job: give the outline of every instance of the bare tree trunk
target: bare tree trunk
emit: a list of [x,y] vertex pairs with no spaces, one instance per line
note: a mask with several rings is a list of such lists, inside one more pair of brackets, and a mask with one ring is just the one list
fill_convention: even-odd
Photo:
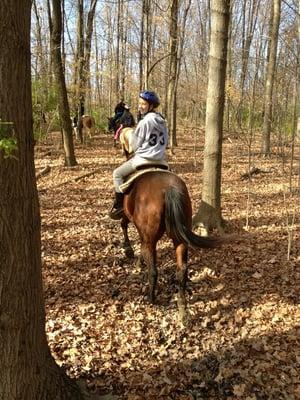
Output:
[[40,88],[40,92],[37,99],[35,106],[39,106],[40,118],[39,122],[36,121],[41,132],[45,131],[45,110],[47,105],[48,99],[49,88],[47,76],[47,58],[46,60],[47,49],[44,48],[41,21],[39,10],[37,6],[36,0],[33,0],[33,9],[35,14],[36,20],[36,26],[37,56],[37,78],[39,82]]
[[150,26],[150,18],[151,20],[150,11],[150,6],[151,8],[150,0],[145,0],[145,7],[144,11],[145,15],[144,19],[145,25],[144,30],[145,34],[145,38],[144,43],[145,44],[144,59],[144,88],[148,89],[149,87],[149,70],[150,50],[151,43]]
[[66,21],[65,14],[65,0],[61,0],[62,19],[62,23],[61,42],[61,54],[63,70],[64,76],[65,74],[65,66],[66,60],[65,43],[65,32],[64,34],[65,26],[65,19]]
[[82,144],[83,142],[82,127],[80,123],[81,116],[84,114],[84,98],[85,100],[84,91],[83,81],[84,69],[84,17],[83,0],[78,0],[77,3],[77,41],[76,62],[78,74],[76,78],[77,82],[76,89],[77,117],[78,122],[77,127],[77,134],[79,139]]
[[45,82],[46,72],[46,66],[44,50],[43,42],[42,37],[42,29],[41,25],[40,18],[36,2],[36,0],[34,0],[33,3],[33,8],[35,15],[36,19],[37,31],[36,35],[37,43],[37,55],[39,67],[38,70],[40,79]]
[[[298,114],[297,123],[296,134],[298,141],[300,138],[300,68],[298,68],[297,88],[297,116]],[[298,22],[298,61],[299,63],[300,55],[300,0],[298,0],[298,14],[297,18]]]
[[0,377],[1,399],[44,400],[52,399],[61,400],[78,400],[82,398],[78,388],[56,364],[50,353],[47,343],[45,328],[45,319],[41,267],[41,251],[40,212],[35,177],[34,154],[34,142],[32,120],[30,41],[31,0],[19,1],[17,6],[14,0],[2,0],[0,7],[0,23],[2,27],[0,38],[1,57],[0,62],[0,113],[2,121],[11,123],[7,125],[1,123],[1,134],[12,140],[16,140],[17,146],[14,156],[5,158],[0,149],[0,185],[1,189],[0,202],[0,263],[1,267],[0,280],[0,327]]
[[90,6],[87,18],[86,32],[84,46],[84,65],[82,81],[82,85],[84,89],[85,97],[85,110],[91,115],[90,97],[91,93],[90,74],[90,64],[91,46],[92,42],[93,28],[94,24],[93,24],[97,2],[97,0],[91,0]]
[[[294,113],[294,124],[293,141],[291,161],[291,176],[293,171],[293,160],[295,148],[295,140],[299,141],[300,137],[300,64],[299,66],[300,58],[300,0],[298,0],[298,10],[297,21],[298,25],[297,56],[296,82],[295,104]],[[297,184],[298,192],[300,189],[300,161],[298,161],[298,180]],[[292,188],[291,177],[290,178],[290,191]]]
[[168,95],[167,102],[168,118],[170,138],[170,143],[171,151],[177,145],[176,138],[176,98],[175,87],[176,83],[177,71],[178,62],[177,64],[178,50],[178,10],[179,12],[178,4],[178,0],[172,0],[170,10],[170,60],[169,64]]
[[[292,186],[293,166],[294,162],[295,146],[295,142],[297,127],[297,109],[298,101],[297,90],[298,82],[296,82],[295,85],[294,93],[293,106],[293,129],[292,133],[291,154],[290,166],[289,181],[289,190],[291,193],[293,188]],[[296,77],[297,75],[300,79],[299,72],[299,59],[298,59],[296,67]]]
[[180,32],[180,37],[177,62],[178,63],[177,70],[176,81],[175,85],[176,91],[177,92],[179,78],[181,70],[182,60],[184,47],[185,41],[186,27],[187,19],[191,4],[191,0],[187,0],[182,19],[182,22]]
[[276,62],[276,58],[278,39],[278,35],[280,20],[281,4],[281,0],[273,0],[273,19],[271,22],[272,29],[271,30],[271,36],[269,44],[269,56],[267,68],[267,73],[265,86],[264,109],[264,118],[262,139],[261,148],[261,154],[266,156],[270,155],[271,149],[270,140],[271,132],[272,110],[272,102],[274,79],[275,70]]
[[[227,76],[226,78],[230,89],[232,82],[232,27],[232,20],[230,19],[229,23],[228,32],[227,53],[227,68],[226,70]],[[228,134],[230,131],[231,116],[230,109],[230,97],[229,90],[227,90],[225,96],[225,100],[224,123],[226,127]],[[232,14],[232,8],[233,4],[231,2],[230,10],[230,14]]]
[[142,92],[144,80],[143,77],[144,53],[144,36],[145,16],[145,9],[147,0],[143,0],[142,7],[142,15],[140,27],[140,40],[139,59],[139,84],[140,92],[141,90]]
[[258,82],[259,69],[262,57],[262,51],[263,46],[262,45],[262,41],[260,41],[258,45],[256,47],[256,51],[255,70],[252,85],[251,95],[249,107],[249,122],[248,126],[250,130],[250,134],[252,137],[254,121],[254,116],[256,107],[256,94],[257,90]]
[[121,97],[125,99],[126,87],[125,89],[126,77],[126,70],[127,64],[126,66],[127,54],[127,37],[128,15],[128,3],[123,0],[122,1],[122,25],[121,46],[121,52],[120,73],[120,91]]
[[113,79],[114,71],[113,64],[114,60],[113,55],[113,31],[112,20],[111,9],[107,7],[106,13],[107,27],[108,25],[107,32],[107,57],[109,61],[108,66],[109,73],[108,86],[108,114],[111,115],[113,107],[112,108],[113,96]]
[[[52,42],[50,38],[50,49],[49,64],[49,68],[48,72],[49,78],[49,86],[51,86],[53,81],[53,64],[52,55],[53,53]],[[50,0],[47,0],[47,13],[49,28],[50,36],[53,29],[52,23],[51,12]]]
[[61,4],[60,0],[52,0],[53,10],[52,24],[53,28],[51,33],[51,37],[53,52],[53,63],[57,88],[58,90],[59,112],[62,126],[65,157],[65,166],[73,166],[77,164],[74,151],[71,120],[64,73],[63,70],[61,55],[61,31],[62,23]]
[[199,209],[194,219],[194,225],[199,226],[203,225],[206,231],[216,228],[223,231],[223,223],[221,213],[221,180],[222,146],[223,122],[226,70],[228,33],[228,29],[230,16],[230,0],[211,0],[211,31],[210,50],[208,80],[205,141],[203,178],[202,199]]
[[120,83],[120,47],[121,35],[122,17],[121,12],[122,4],[122,0],[118,0],[117,3],[118,7],[117,14],[117,39],[116,37],[117,42],[116,46],[115,63],[115,88],[116,96],[119,97]]
[[175,118],[173,127],[174,133],[174,144],[177,145],[177,133],[176,135],[177,127],[177,95],[178,85],[181,69],[182,59],[185,40],[186,25],[187,19],[191,4],[191,0],[187,0],[182,19],[182,21],[180,29],[180,38],[178,47],[177,64],[177,70],[175,82],[174,93],[174,111],[175,115],[174,118]]
[[[240,101],[238,106],[237,115],[238,125],[242,127],[242,119],[244,98],[245,84],[246,79],[249,60],[250,47],[251,47],[253,35],[256,28],[260,0],[255,0],[251,2],[244,0],[243,11],[243,27],[242,50],[242,67],[240,79]],[[246,27],[246,19],[247,3],[248,5],[248,16],[247,20],[248,22]]]
[[94,31],[95,51],[95,59],[96,67],[95,65],[96,71],[96,76],[95,81],[96,79],[96,98],[95,100],[98,105],[101,106],[101,88],[102,84],[100,76],[100,71],[101,61],[99,61],[99,57],[102,61],[103,58],[101,53],[101,56],[99,53],[99,49],[97,33],[96,21],[94,21]]

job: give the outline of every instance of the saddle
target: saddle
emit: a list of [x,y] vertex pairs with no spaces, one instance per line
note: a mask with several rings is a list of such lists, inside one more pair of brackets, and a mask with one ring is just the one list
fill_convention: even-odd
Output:
[[173,172],[170,171],[166,162],[162,162],[162,164],[160,164],[153,162],[153,166],[152,163],[141,165],[137,167],[137,171],[127,176],[126,180],[125,181],[120,187],[120,189],[122,193],[126,193],[129,189],[130,187],[137,178],[142,175],[149,172],[156,172],[158,171],[172,174]]
[[163,161],[147,161],[147,164],[143,164],[136,167],[136,168],[138,171],[151,168],[155,168],[165,170],[169,170],[169,167],[167,162],[162,160]]

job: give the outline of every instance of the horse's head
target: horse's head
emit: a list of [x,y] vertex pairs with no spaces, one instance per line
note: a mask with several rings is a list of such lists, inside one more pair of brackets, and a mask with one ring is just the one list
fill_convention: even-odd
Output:
[[119,139],[123,152],[127,159],[128,159],[132,156],[133,152],[133,150],[130,145],[130,138],[131,136],[134,132],[134,128],[130,128],[128,127],[122,129]]

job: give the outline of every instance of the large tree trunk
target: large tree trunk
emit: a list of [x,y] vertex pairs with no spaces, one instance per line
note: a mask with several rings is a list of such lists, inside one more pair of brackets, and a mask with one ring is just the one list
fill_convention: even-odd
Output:
[[52,0],[53,9],[52,26],[51,38],[53,53],[53,63],[56,83],[58,92],[59,110],[60,117],[63,133],[63,137],[65,156],[65,166],[73,166],[77,164],[74,151],[71,120],[65,80],[65,77],[63,69],[61,53],[61,32],[62,23],[61,4],[60,0]]
[[230,0],[211,0],[212,17],[208,81],[208,85],[206,115],[206,128],[205,137],[204,160],[202,199],[198,212],[194,219],[194,225],[197,226],[203,225],[206,231],[216,228],[222,231],[221,202],[221,174],[222,152],[223,119],[224,107],[225,85],[227,53],[228,31],[230,11]]
[[0,62],[0,113],[1,119],[0,134],[10,140],[17,139],[17,149],[11,157],[5,158],[0,149],[0,263],[1,267],[0,280],[0,387],[1,399],[32,400],[74,400],[82,398],[78,389],[55,363],[48,348],[45,331],[45,320],[41,268],[40,218],[37,189],[35,180],[34,153],[34,143],[32,121],[30,46],[30,20],[31,0],[19,1],[17,8],[14,0],[2,0],[0,4],[0,22],[2,26],[0,38],[1,55]]
[[271,30],[271,35],[269,47],[269,56],[267,68],[267,72],[265,88],[264,109],[264,118],[262,140],[261,147],[261,151],[262,155],[266,156],[270,155],[271,148],[270,141],[271,131],[272,109],[272,102],[274,79],[275,70],[277,54],[278,35],[280,20],[281,4],[281,0],[273,0],[273,12],[271,16],[274,16],[270,22],[272,27]]

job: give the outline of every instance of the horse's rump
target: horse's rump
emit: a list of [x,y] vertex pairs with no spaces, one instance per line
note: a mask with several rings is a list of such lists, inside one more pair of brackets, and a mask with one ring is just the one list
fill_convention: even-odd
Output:
[[220,244],[218,239],[214,238],[199,236],[192,232],[192,206],[190,197],[185,182],[177,175],[169,171],[161,170],[154,170],[138,171],[143,173],[138,175],[131,185],[132,188],[128,195],[132,204],[131,210],[138,206],[139,212],[150,222],[152,217],[151,213],[154,215],[159,212],[163,220],[161,225],[171,239],[185,244],[194,248],[210,248],[218,246]]
[[[131,190],[124,196],[127,197],[127,202],[131,204],[132,211],[136,207],[139,213],[144,215],[142,216],[147,216],[149,221],[151,221],[151,213],[156,213],[159,209],[163,215],[165,211],[165,194],[170,187],[174,187],[178,191],[186,193],[188,197],[188,201],[190,204],[190,201],[186,186],[182,179],[177,175],[171,171],[159,169],[152,170],[151,168],[143,171],[138,171],[134,181],[131,185]],[[138,215],[136,211],[134,215]]]
[[122,129],[120,134],[119,136],[119,140],[121,144],[123,150],[127,152],[129,154],[133,153],[133,150],[130,145],[130,138],[131,136],[134,132],[134,128],[127,127]]
[[96,132],[97,134],[96,127],[96,126],[94,117],[87,115],[82,115],[79,122],[80,129],[81,129],[84,136],[88,136],[91,138]]

